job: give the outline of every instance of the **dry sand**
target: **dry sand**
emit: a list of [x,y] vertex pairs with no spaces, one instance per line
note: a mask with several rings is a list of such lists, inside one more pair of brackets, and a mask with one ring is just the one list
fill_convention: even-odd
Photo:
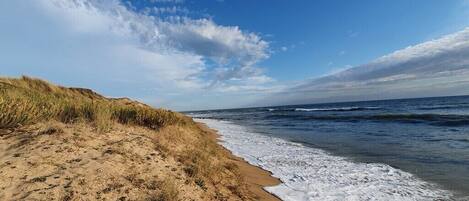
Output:
[[12,131],[2,130],[0,141],[0,200],[140,200],[151,200],[153,192],[163,185],[166,179],[170,178],[179,190],[183,200],[204,200],[202,190],[196,188],[195,184],[186,185],[184,175],[181,164],[166,157],[154,149],[147,149],[154,146],[146,129],[122,127],[111,133],[97,133],[88,126],[57,124],[53,126],[40,124]]
[[[194,178],[189,177],[184,170],[184,165],[173,157],[166,155],[155,147],[155,131],[139,127],[116,125],[111,132],[99,133],[87,124],[64,124],[56,122],[46,122],[14,129],[0,129],[0,201],[25,200],[160,200],[280,200],[263,190],[263,186],[277,185],[280,181],[270,176],[269,172],[248,164],[242,159],[229,154],[228,150],[224,149],[228,159],[237,164],[247,186],[248,192],[232,190],[230,177],[217,175],[223,178],[219,184],[206,184],[205,188],[194,182]],[[199,125],[215,140],[217,134],[203,125]],[[237,193],[248,196],[241,199]],[[171,199],[177,196],[178,199]]]

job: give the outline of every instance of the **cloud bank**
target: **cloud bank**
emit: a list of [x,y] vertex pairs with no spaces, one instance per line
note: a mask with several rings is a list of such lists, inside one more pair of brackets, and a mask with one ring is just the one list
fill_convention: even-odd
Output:
[[[1,67],[7,75],[25,74],[42,77],[63,84],[90,87],[111,96],[130,96],[156,105],[180,109],[192,105],[190,98],[199,95],[199,101],[210,107],[210,97],[216,96],[220,93],[236,93],[240,90],[253,89],[263,89],[272,79],[264,74],[264,70],[256,64],[269,57],[269,43],[255,33],[244,31],[236,26],[222,26],[207,18],[192,19],[178,14],[183,9],[180,5],[185,2],[180,0],[150,1],[154,3],[165,3],[164,7],[153,6],[138,11],[130,4],[115,0],[40,0],[34,1],[19,0],[0,2],[0,30],[3,34],[0,38],[0,53],[6,57],[0,63]],[[145,10],[150,10],[165,13],[165,17],[153,15]],[[218,107],[228,106],[233,103],[226,101],[227,105],[219,105]],[[178,4],[177,8],[169,4]]]
[[322,102],[400,98],[430,96],[454,95],[469,94],[469,27],[461,31],[433,40],[399,50],[379,58],[369,63],[351,68],[326,76],[305,81],[301,84],[289,88],[269,99],[271,104],[300,104]]

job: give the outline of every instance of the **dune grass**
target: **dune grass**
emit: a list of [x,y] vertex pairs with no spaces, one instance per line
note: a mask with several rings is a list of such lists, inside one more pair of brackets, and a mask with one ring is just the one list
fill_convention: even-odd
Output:
[[10,78],[0,78],[0,128],[9,128],[36,123],[40,121],[44,121],[55,120],[66,123],[71,123],[83,121],[91,123],[101,130],[107,130],[115,122],[142,126],[153,129],[158,129],[165,126],[179,124],[184,124],[193,123],[188,118],[178,113],[162,109],[155,109],[149,106],[127,99],[114,99],[106,98],[88,89],[74,88],[68,88],[54,85],[42,80],[24,76],[18,79]]
[[[216,140],[209,137],[208,132],[199,127],[191,118],[178,113],[163,109],[156,109],[144,104],[125,98],[106,98],[88,89],[76,88],[69,88],[55,85],[42,80],[24,76],[20,78],[0,78],[0,129],[9,128],[14,128],[26,125],[30,125],[41,122],[58,121],[66,124],[83,123],[94,126],[100,132],[112,131],[114,124],[141,126],[155,131],[153,137],[155,148],[161,153],[178,161],[184,166],[183,171],[188,177],[188,182],[195,184],[199,188],[205,191],[215,192],[216,199],[223,200],[232,193],[242,200],[248,200],[252,197],[237,166],[232,163],[228,152],[224,151],[222,147],[217,144]],[[161,183],[161,189],[149,198],[149,200],[175,200],[178,194],[178,189],[168,176],[168,181]]]

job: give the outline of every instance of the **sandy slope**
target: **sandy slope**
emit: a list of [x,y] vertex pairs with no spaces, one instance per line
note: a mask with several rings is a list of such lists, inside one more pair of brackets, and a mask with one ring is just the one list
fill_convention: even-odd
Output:
[[176,178],[174,182],[184,199],[195,198],[193,199],[203,198],[201,189],[197,188],[195,184],[190,185],[184,184],[185,180],[183,172],[179,163],[167,158],[155,149],[149,132],[144,129],[135,128],[116,130],[110,133],[98,134],[87,127],[77,125],[69,126],[58,124],[50,128],[45,128],[45,125],[37,125],[8,134],[8,131],[2,131],[2,137],[0,143],[1,152],[0,181],[0,200],[37,199],[70,200],[75,197],[84,200],[139,200],[150,199],[154,190],[158,189],[158,185],[162,185],[166,178]]
[[[249,187],[246,191],[230,188],[231,177],[224,176],[218,184],[210,184],[200,185],[184,171],[184,165],[173,157],[164,153],[158,149],[155,136],[157,132],[152,130],[136,127],[117,125],[110,132],[98,133],[91,127],[85,124],[65,124],[53,122],[32,125],[10,130],[0,130],[0,200],[276,200],[276,198],[262,190],[260,186],[276,184],[278,181],[270,177],[268,173],[252,166],[248,165],[240,159],[233,156],[227,160],[235,161],[246,180]],[[206,132],[213,136],[214,133]]]

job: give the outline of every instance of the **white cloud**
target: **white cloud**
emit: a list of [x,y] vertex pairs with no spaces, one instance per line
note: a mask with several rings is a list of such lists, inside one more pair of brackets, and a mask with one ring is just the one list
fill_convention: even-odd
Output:
[[[320,78],[306,81],[302,84],[287,89],[277,96],[280,101],[273,104],[284,103],[305,103],[329,101],[337,101],[411,97],[469,94],[469,27],[459,32],[413,46],[410,46],[379,58],[369,63],[351,68],[342,69],[338,72],[333,73]],[[465,91],[463,86],[468,86]],[[274,97],[270,100],[276,100]]]
[[176,16],[168,20],[164,20],[153,16],[147,16],[130,11],[118,1],[114,0],[102,1],[74,0],[75,1],[59,0],[43,0],[42,2],[49,10],[58,16],[68,21],[67,24],[74,28],[84,32],[101,31],[105,32],[110,31],[118,35],[134,37],[140,41],[140,45],[148,51],[159,52],[186,52],[201,56],[213,60],[222,66],[229,67],[235,71],[241,71],[236,73],[238,77],[242,74],[242,70],[248,69],[255,71],[254,65],[259,61],[268,57],[268,43],[255,34],[241,31],[239,27],[221,26],[208,19],[193,19]]
[[[337,68],[333,68],[328,72],[323,75],[324,76],[328,76],[340,73],[349,69],[353,67],[354,66],[349,65],[345,65],[345,66]],[[332,62],[330,62],[329,61],[328,66],[330,66],[334,63]]]
[[[39,76],[59,83],[79,85],[97,89],[108,95],[117,96],[128,96],[147,100],[153,97],[161,103],[164,98],[168,107],[183,106],[171,94],[175,92],[182,92],[184,99],[198,93],[215,94],[226,88],[248,89],[261,87],[271,79],[256,64],[260,61],[269,57],[269,43],[265,41],[257,34],[245,31],[236,26],[221,26],[209,19],[192,19],[175,15],[165,18],[150,15],[146,12],[138,12],[127,7],[120,0],[41,0],[33,1],[19,0],[0,3],[0,24],[0,32],[2,32],[0,54],[7,56],[0,62],[0,66],[7,66],[6,73],[12,75],[27,74]],[[180,12],[184,8],[164,6],[164,12],[171,14]],[[180,0],[151,0],[155,3],[184,3]],[[207,100],[198,102],[211,102]]]
[[350,29],[347,33],[348,37],[353,38],[357,37],[358,35],[359,37],[360,32],[351,30]]
[[244,33],[237,27],[218,26],[213,21],[206,19],[193,20],[186,18],[181,18],[166,22],[159,21],[158,27],[171,45],[185,51],[190,51],[213,59],[223,64],[234,63],[238,63],[243,66],[249,66],[253,65],[257,62],[268,57],[268,43],[264,41],[257,35],[253,33]]
[[149,9],[149,12],[153,12],[152,13],[157,15],[168,14],[188,14],[189,12],[190,11],[186,8],[177,6],[174,6],[170,7],[153,7],[153,9]]

